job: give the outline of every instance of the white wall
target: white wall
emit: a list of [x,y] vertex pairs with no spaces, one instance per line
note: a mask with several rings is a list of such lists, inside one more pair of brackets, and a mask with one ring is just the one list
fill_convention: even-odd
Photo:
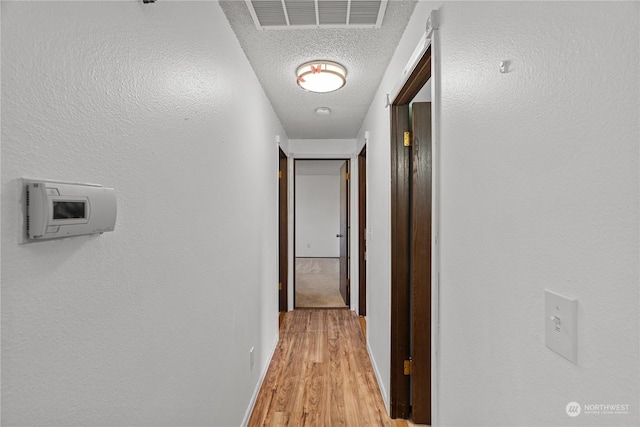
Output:
[[355,151],[356,139],[328,139],[324,140],[312,139],[293,139],[289,141],[289,151],[293,157],[298,158],[345,158],[354,154]]
[[336,258],[340,257],[339,240],[336,236],[340,231],[340,173],[331,175],[296,175],[295,189],[296,195],[295,204],[296,220],[295,224],[296,232],[296,257],[321,257]]
[[[435,397],[438,425],[452,426],[577,425],[638,425],[639,380],[639,143],[639,37],[640,7],[638,3],[545,2],[450,2],[441,7],[440,35],[441,108],[439,149],[440,211],[440,354],[439,389]],[[431,6],[420,2],[361,129],[371,132],[368,147],[370,247],[368,302],[370,350],[380,374],[383,391],[388,397],[389,311],[389,169],[388,110],[383,108],[384,94],[390,92],[421,33]],[[578,365],[573,365],[544,346],[544,291],[545,287],[579,299]],[[630,415],[581,415],[571,419],[564,411],[570,401],[586,404],[629,404]],[[502,75],[499,70],[500,60],[512,61],[511,72]]]
[[[132,2],[2,2],[2,425],[58,426],[63,425],[240,426],[277,338],[277,178],[276,136],[285,134],[216,2],[160,2],[148,5]],[[20,205],[18,180],[21,176],[102,183],[117,188],[118,218],[114,233],[18,246]],[[249,348],[255,347],[255,366],[250,370]],[[241,118],[252,117],[252,126],[246,127]],[[238,128],[243,130],[242,144],[238,144]]]

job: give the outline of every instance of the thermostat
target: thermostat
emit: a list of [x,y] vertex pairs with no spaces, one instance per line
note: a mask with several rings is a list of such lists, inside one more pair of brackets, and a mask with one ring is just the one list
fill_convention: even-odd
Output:
[[26,232],[28,239],[32,241],[101,233],[115,230],[117,212],[116,194],[114,188],[107,188],[93,184],[80,184],[46,181],[22,180],[25,184],[26,218]]

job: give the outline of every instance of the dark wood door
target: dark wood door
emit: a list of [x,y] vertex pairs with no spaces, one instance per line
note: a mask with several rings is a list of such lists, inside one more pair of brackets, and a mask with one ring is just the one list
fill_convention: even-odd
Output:
[[411,184],[411,147],[404,145],[404,136],[411,131],[410,123],[409,104],[404,105],[393,105],[391,113],[391,274],[391,363],[390,402],[392,418],[408,419],[410,415],[410,378],[405,370],[405,363],[410,359],[410,329],[411,325],[410,296],[411,224],[410,220]]
[[359,251],[359,290],[358,294],[359,298],[359,310],[358,314],[361,316],[366,316],[366,244],[367,240],[366,235],[366,146],[365,146],[360,153],[358,157],[358,199]]
[[431,103],[412,103],[412,192],[411,196],[412,222],[412,280],[411,284],[412,312],[412,374],[411,379],[412,419],[415,424],[431,424],[431,245],[432,203],[432,158]]
[[345,161],[340,170],[340,227],[339,234],[336,236],[340,241],[339,245],[340,249],[340,279],[339,288],[346,305],[350,305],[349,262],[349,161]]
[[286,312],[288,309],[288,172],[288,160],[282,149],[279,152],[279,169],[278,173],[279,179],[279,263],[279,312]]
[[[428,345],[431,339],[429,321],[425,322],[420,316],[414,320],[414,313],[431,315],[430,282],[426,284],[421,277],[430,280],[431,263],[430,250],[431,216],[430,205],[425,204],[431,202],[431,164],[426,165],[421,162],[431,162],[431,146],[423,150],[425,138],[419,135],[416,141],[419,146],[415,161],[422,164],[414,166],[416,178],[414,182],[413,147],[404,144],[412,129],[410,122],[409,105],[431,76],[431,47],[429,47],[417,64],[391,105],[391,133],[390,137],[391,159],[391,329],[390,406],[392,418],[409,418],[412,414],[421,420],[426,409],[430,414],[431,408],[420,402],[425,402],[425,394],[431,390],[430,379],[425,379],[431,369],[427,360],[422,354],[430,355],[430,349],[420,344],[421,340]],[[412,345],[420,346],[416,355],[420,359],[411,363]],[[412,392],[412,384],[425,387],[422,398],[419,391]],[[419,263],[418,270],[414,271],[414,252]],[[421,114],[415,114],[414,122],[422,120]],[[412,378],[409,367],[413,364],[415,373]],[[416,295],[413,288],[414,273],[416,277]],[[426,197],[428,202],[413,199]],[[419,203],[414,212],[413,203]],[[414,239],[414,226],[418,237]],[[428,250],[419,245],[429,245]],[[416,344],[416,334],[421,334]],[[414,191],[412,186],[421,186]]]

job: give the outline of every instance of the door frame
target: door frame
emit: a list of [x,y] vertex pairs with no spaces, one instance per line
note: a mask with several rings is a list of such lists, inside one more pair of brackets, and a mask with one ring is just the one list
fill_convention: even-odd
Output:
[[[293,310],[300,309],[296,307],[296,273],[295,269],[296,261],[296,176],[296,163],[299,161],[345,161],[348,166],[349,173],[351,176],[351,163],[352,159],[341,155],[336,157],[325,157],[321,158],[309,157],[292,157],[293,163],[293,184],[290,186],[292,194],[292,223],[293,245],[292,256],[289,258],[292,264],[292,288]],[[348,230],[347,234],[347,277],[351,279],[351,233]],[[351,177],[348,184],[347,205],[347,229],[350,230],[352,222],[351,217]],[[352,294],[351,289],[349,285],[348,292],[349,302],[346,303],[346,308],[350,310],[350,302]]]
[[[351,193],[350,189],[351,185],[351,165],[349,159],[340,167],[340,221],[339,232],[340,239],[344,239],[344,246],[342,240],[340,241],[339,258],[340,267],[339,268],[339,289],[347,307],[351,308],[351,223],[350,219],[351,213]],[[344,286],[344,295],[342,291]],[[345,282],[342,282],[343,278]]]
[[391,105],[391,333],[390,406],[392,418],[408,419],[410,415],[410,378],[404,374],[404,361],[410,357],[410,317],[409,312],[410,304],[409,287],[410,274],[409,270],[410,242],[409,236],[410,222],[409,202],[410,198],[410,167],[411,153],[403,144],[404,132],[410,132],[409,113],[409,105]]
[[278,235],[279,271],[279,282],[278,286],[279,302],[279,312],[283,313],[288,311],[288,277],[289,273],[288,264],[288,167],[288,158],[280,146],[279,148],[278,177],[278,216],[279,230]]
[[366,151],[367,147],[366,142],[358,156],[358,240],[359,244],[358,255],[358,303],[358,314],[361,316],[366,316],[366,220],[367,216],[366,195]]
[[[433,43],[429,45],[396,96],[390,104],[391,114],[391,133],[390,137],[391,159],[391,358],[390,381],[390,409],[392,418],[408,418],[410,414],[410,398],[411,394],[409,377],[404,374],[404,361],[410,357],[410,325],[413,320],[410,310],[410,265],[409,260],[410,248],[411,216],[409,210],[410,205],[412,172],[411,163],[412,152],[404,147],[404,132],[410,132],[409,113],[409,104],[432,75],[433,62],[432,57]],[[418,310],[431,311],[433,298],[438,294],[432,293],[431,298],[423,302],[424,306],[417,307]],[[432,311],[430,341],[433,342],[437,323]],[[429,261],[429,268],[433,273],[433,255]],[[435,408],[432,392],[431,407]],[[431,222],[427,225],[430,230],[434,226]],[[432,124],[435,129],[436,121],[432,119]],[[436,206],[432,204],[432,216]],[[433,238],[428,244],[433,247]],[[433,372],[433,361],[429,369]],[[436,283],[432,279],[431,288]],[[432,345],[432,353],[436,349]]]

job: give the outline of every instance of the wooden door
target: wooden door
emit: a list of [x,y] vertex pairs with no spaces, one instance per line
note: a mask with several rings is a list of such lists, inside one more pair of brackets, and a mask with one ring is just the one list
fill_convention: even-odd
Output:
[[412,421],[417,424],[431,424],[431,240],[432,208],[432,159],[431,102],[412,103],[412,192],[411,196],[412,224],[412,281],[411,285],[412,329],[412,372],[411,379]]
[[340,230],[337,236],[340,240],[339,246],[340,250],[340,279],[339,288],[346,305],[350,304],[349,262],[349,162],[347,159],[340,169]]
[[358,303],[359,310],[358,314],[361,316],[366,316],[366,230],[366,145],[360,153],[358,159],[358,197],[359,253],[359,305]]
[[404,135],[411,131],[410,124],[409,105],[392,105],[391,118],[391,275],[391,342],[390,405],[392,418],[408,419],[410,415],[410,378],[404,368],[410,357],[410,322],[411,318],[410,307],[410,249],[411,239],[410,235],[411,225],[410,221],[411,147],[404,146]]
[[[412,130],[410,122],[409,105],[431,76],[431,48],[429,46],[391,104],[391,133],[390,137],[391,159],[391,336],[390,399],[391,417],[396,418],[410,418],[412,410],[421,420],[426,410],[430,414],[430,400],[425,407],[426,395],[431,390],[430,371],[430,350],[420,343],[430,344],[430,319],[425,322],[423,317],[425,313],[430,317],[431,303],[430,299],[431,243],[431,147],[424,149],[425,136],[419,136],[416,140],[419,145],[415,160],[421,164],[415,166],[416,178],[414,182],[413,147],[405,142],[405,138]],[[416,344],[420,347],[416,355],[419,360],[410,359],[413,355],[411,346]],[[423,117],[418,111],[414,118],[416,125]],[[414,255],[417,251],[416,260],[420,263],[414,272]],[[413,227],[418,227],[415,234],[418,238],[414,239]],[[421,386],[426,388],[420,391],[414,389]],[[414,212],[414,202],[419,205]],[[427,197],[428,201],[417,200]],[[420,245],[428,245],[427,250]],[[414,369],[404,369],[413,365]],[[415,190],[412,186],[421,186]],[[414,314],[420,315],[414,320]],[[422,334],[416,340],[416,334]],[[425,276],[429,282],[424,282]],[[414,294],[414,280],[416,284]]]
[[280,148],[279,153],[279,169],[278,173],[279,179],[279,263],[279,311],[284,312],[288,311],[288,166],[288,159],[284,153]]

